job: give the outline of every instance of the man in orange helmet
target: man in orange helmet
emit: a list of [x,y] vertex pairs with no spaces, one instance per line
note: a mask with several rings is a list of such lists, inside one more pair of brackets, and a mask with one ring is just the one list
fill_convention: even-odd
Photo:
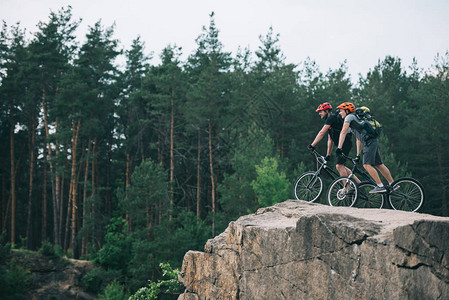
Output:
[[379,193],[386,192],[386,189],[381,180],[376,168],[378,169],[391,186],[393,179],[389,170],[383,163],[380,156],[378,139],[373,137],[368,133],[363,125],[363,121],[359,120],[353,112],[355,111],[355,107],[353,103],[345,102],[336,107],[340,110],[340,114],[344,121],[340,135],[338,146],[336,151],[337,155],[341,155],[343,153],[342,148],[347,134],[350,128],[355,133],[357,140],[357,157],[362,149],[363,153],[363,166],[376,183],[378,185],[369,193]]
[[[343,124],[343,119],[337,114],[332,114],[332,107],[330,103],[326,102],[319,105],[316,111],[320,114],[321,119],[325,119],[325,123],[321,130],[319,131],[314,140],[308,147],[309,150],[313,150],[318,143],[323,139],[326,134],[328,136],[326,161],[328,161],[332,152],[333,147],[334,143],[338,146],[340,134]],[[346,158],[337,155],[336,168],[341,176],[348,176],[352,173],[349,168],[345,167]],[[345,155],[348,155],[352,147],[352,142],[351,138],[348,138],[343,145],[342,150]],[[348,135],[352,135],[349,132]]]

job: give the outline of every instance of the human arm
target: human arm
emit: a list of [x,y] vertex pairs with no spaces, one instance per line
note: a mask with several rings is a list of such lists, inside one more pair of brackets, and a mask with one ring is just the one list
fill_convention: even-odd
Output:
[[327,155],[325,156],[330,157],[330,155],[331,155],[334,143],[329,134],[328,135],[327,151]]
[[360,156],[361,151],[362,147],[362,142],[358,139],[356,139],[357,152],[357,156]]
[[326,124],[325,124],[319,132],[312,143],[311,144],[312,147],[315,147],[323,138],[330,128],[330,125]]
[[350,124],[348,122],[344,122],[342,129],[340,133],[338,147],[336,148],[342,149],[342,147],[344,142],[349,129]]

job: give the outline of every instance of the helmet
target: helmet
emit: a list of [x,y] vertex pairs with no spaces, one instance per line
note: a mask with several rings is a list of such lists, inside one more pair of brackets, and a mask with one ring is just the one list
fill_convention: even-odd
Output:
[[351,112],[354,112],[355,111],[355,107],[353,103],[347,102],[345,102],[336,107],[339,109],[348,110]]
[[321,111],[329,110],[330,109],[331,111],[332,107],[331,104],[327,102],[325,103],[320,104],[316,110],[316,112]]
[[360,107],[360,109],[365,113],[370,113],[370,109],[368,107],[364,106]]

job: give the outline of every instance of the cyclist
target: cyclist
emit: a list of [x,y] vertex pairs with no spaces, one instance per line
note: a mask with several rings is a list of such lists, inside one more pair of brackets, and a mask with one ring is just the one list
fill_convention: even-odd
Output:
[[371,136],[366,130],[363,125],[363,121],[359,120],[354,113],[355,107],[353,103],[345,102],[336,107],[340,110],[340,116],[344,119],[344,123],[340,135],[338,146],[336,152],[338,156],[344,153],[342,149],[347,135],[350,129],[355,133],[357,140],[357,157],[362,149],[363,153],[363,166],[376,183],[378,185],[369,193],[379,193],[386,192],[386,187],[384,186],[376,169],[376,167],[390,184],[394,181],[388,168],[383,163],[380,156],[378,139]]
[[[308,147],[309,150],[314,150],[316,146],[324,137],[327,133],[328,138],[327,147],[327,151],[326,160],[328,161],[330,157],[334,143],[338,146],[340,134],[343,124],[343,120],[341,116],[337,114],[332,114],[332,107],[330,103],[326,102],[319,105],[316,111],[320,114],[321,119],[325,119],[325,123],[321,130],[319,131],[314,140]],[[346,158],[340,155],[337,155],[336,164],[336,168],[340,174],[340,176],[349,176],[352,171],[345,166]],[[352,142],[351,138],[352,134],[348,131],[348,137],[342,145],[342,150],[345,155],[348,155],[352,147]],[[354,176],[354,177],[358,183],[360,181]]]

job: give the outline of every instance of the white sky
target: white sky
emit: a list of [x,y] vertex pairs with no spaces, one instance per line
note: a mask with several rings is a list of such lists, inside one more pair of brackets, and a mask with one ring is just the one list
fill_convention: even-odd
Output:
[[103,26],[108,27],[116,23],[115,36],[127,50],[131,42],[139,35],[145,43],[147,53],[154,52],[153,64],[158,64],[161,50],[171,43],[183,47],[184,58],[191,54],[197,47],[195,40],[202,32],[202,26],[209,26],[209,14],[214,10],[216,26],[220,31],[219,38],[225,49],[235,55],[239,46],[243,49],[247,47],[253,52],[261,45],[259,35],[265,36],[272,25],[274,33],[280,33],[280,46],[288,63],[299,64],[309,57],[318,64],[322,72],[327,72],[329,68],[336,69],[345,59],[353,81],[360,72],[363,76],[388,54],[402,59],[403,67],[407,69],[415,56],[419,67],[426,69],[430,68],[437,53],[444,54],[449,48],[449,0],[220,0],[71,0],[0,0],[0,19],[6,21],[8,27],[20,21],[22,27],[34,32],[39,21],[47,22],[50,11],[56,12],[63,6],[71,5],[74,19],[83,18],[79,30],[79,41],[83,42],[88,26],[92,26],[101,18]]

